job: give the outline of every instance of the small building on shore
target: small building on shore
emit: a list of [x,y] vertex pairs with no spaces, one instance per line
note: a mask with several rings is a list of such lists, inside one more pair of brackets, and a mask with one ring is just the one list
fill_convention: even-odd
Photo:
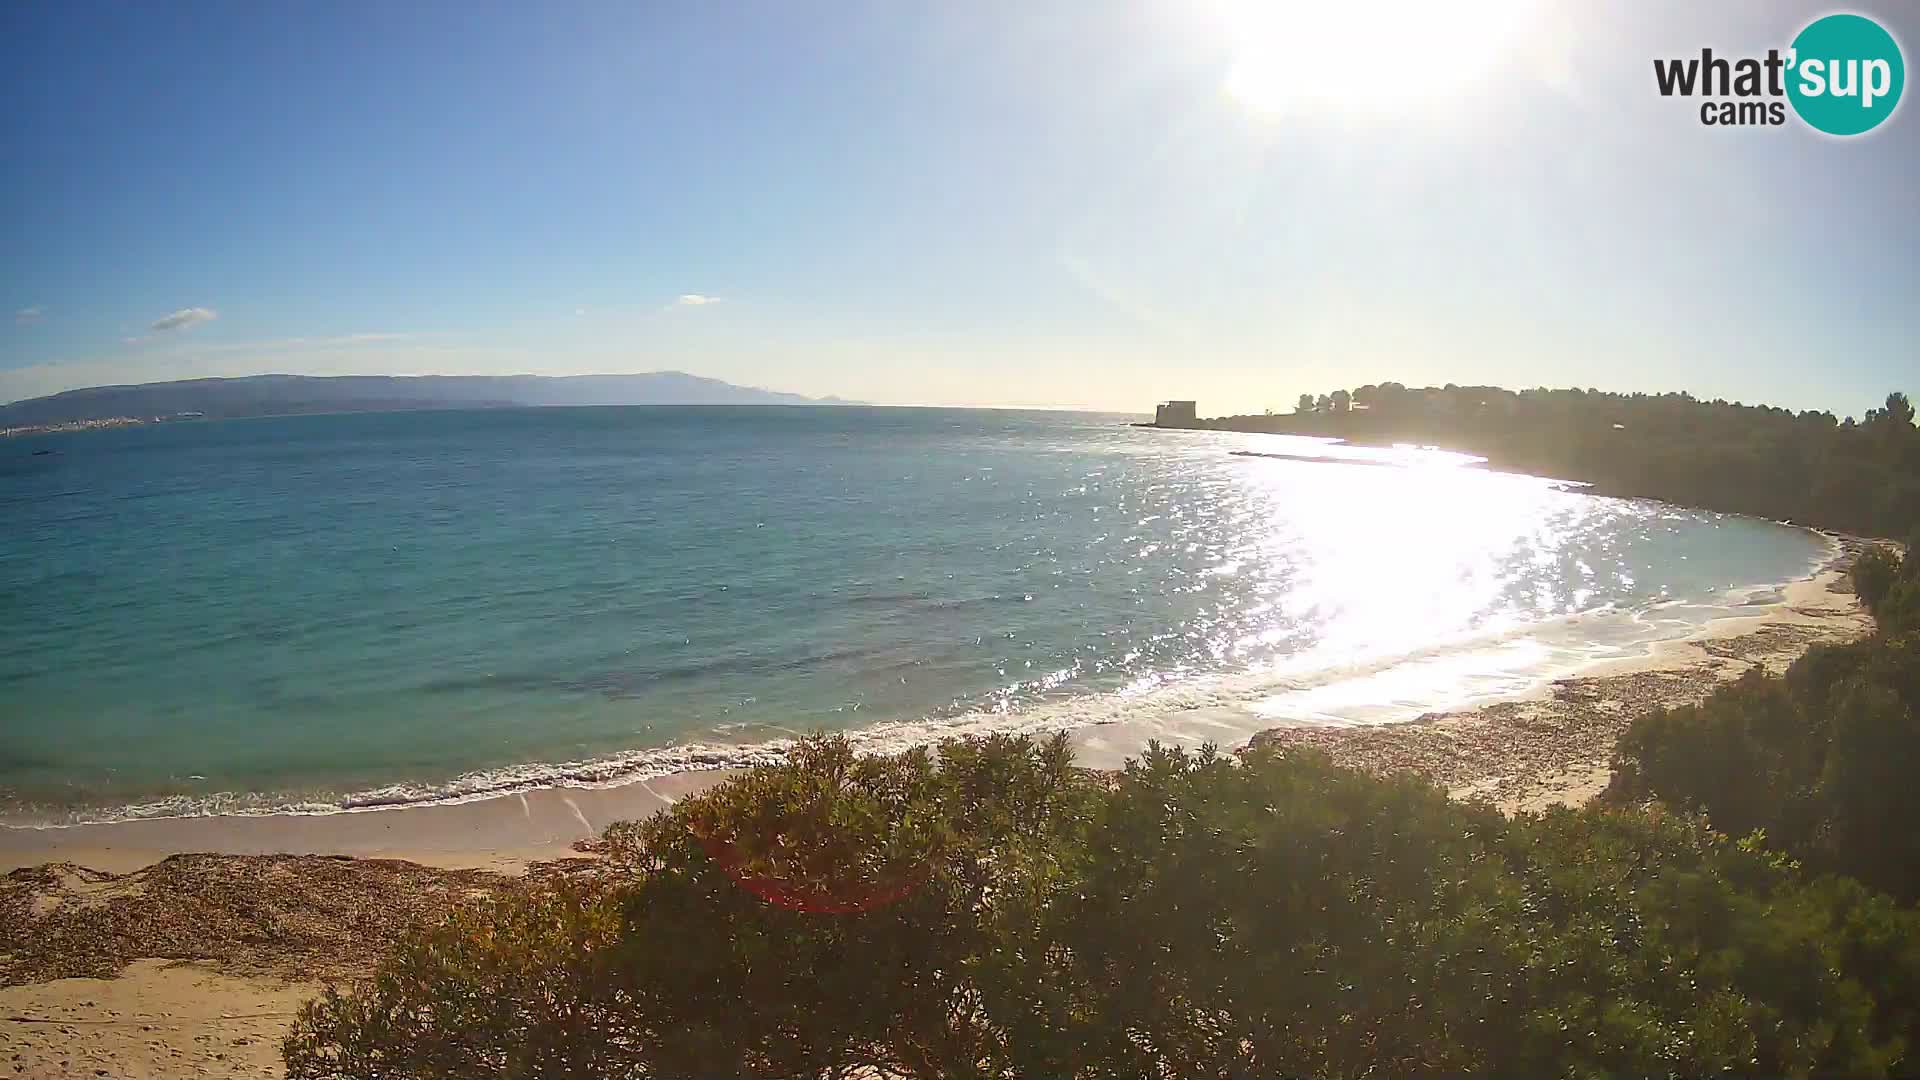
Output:
[[1155,427],[1197,427],[1197,402],[1192,400],[1170,400],[1156,406]]

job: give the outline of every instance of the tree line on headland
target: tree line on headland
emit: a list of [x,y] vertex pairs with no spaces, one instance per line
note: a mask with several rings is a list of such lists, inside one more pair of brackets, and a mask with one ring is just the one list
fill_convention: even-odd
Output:
[[1920,1074],[1920,754],[1920,558],[1877,549],[1855,562],[1853,584],[1879,626],[1864,642],[1809,651],[1783,677],[1749,676],[1698,706],[1644,716],[1616,747],[1613,787],[1596,805],[1509,817],[1406,774],[1380,777],[1335,767],[1316,753],[1257,746],[1232,756],[1153,748],[1115,775],[1075,769],[1064,738],[984,737],[888,757],[860,757],[840,738],[805,740],[784,764],[759,768],[645,821],[611,827],[598,874],[528,886],[415,933],[366,981],[308,1004],[283,1048],[290,1077],[470,1078],[491,1077],[1017,1078],[1482,1076],[1510,1078],[1636,1076],[1892,1077]]
[[1200,428],[1332,437],[1363,445],[1430,445],[1486,457],[1490,467],[1589,483],[1600,494],[1652,498],[1705,509],[1765,517],[1860,534],[1900,538],[1920,520],[1920,432],[1914,425],[1915,410],[1905,393],[1894,393],[1860,420],[1819,412],[1696,399],[1688,394],[1620,394],[1578,389],[1509,390],[1491,386],[1408,387],[1387,381],[1320,395],[1301,394],[1293,414],[1238,415],[1199,420]]

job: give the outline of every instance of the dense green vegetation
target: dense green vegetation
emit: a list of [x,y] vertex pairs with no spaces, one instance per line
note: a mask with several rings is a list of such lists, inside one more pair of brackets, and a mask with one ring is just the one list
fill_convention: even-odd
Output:
[[1826,413],[1698,400],[1687,394],[1626,395],[1576,389],[1510,391],[1497,387],[1408,388],[1389,382],[1313,398],[1303,394],[1293,415],[1241,415],[1201,421],[1204,427],[1346,438],[1353,443],[1435,445],[1485,456],[1493,467],[1592,483],[1600,493],[1648,498],[1877,536],[1904,536],[1920,519],[1920,436],[1907,395],[1896,393],[1858,422]]
[[1769,843],[1818,868],[1850,875],[1910,903],[1920,898],[1920,763],[1920,555],[1903,559],[1882,547],[1865,553],[1852,568],[1856,591],[1877,619],[1878,633],[1852,645],[1816,647],[1793,664],[1783,679],[1752,674],[1696,706],[1657,711],[1636,721],[1616,746],[1613,791],[1621,799],[1654,798],[1704,812],[1718,828],[1738,834],[1761,830]]
[[1064,741],[993,738],[889,758],[857,758],[841,740],[812,740],[786,766],[766,768],[609,837],[609,873],[593,884],[552,884],[455,916],[402,946],[367,985],[310,1004],[285,1047],[290,1077],[849,1077],[866,1067],[905,1077],[1228,1077],[1477,1074],[1514,1077],[1636,1075],[1882,1076],[1912,1072],[1920,1038],[1920,915],[1846,878],[1810,878],[1783,856],[1658,807],[1573,811],[1509,819],[1409,777],[1374,779],[1307,755],[1255,750],[1236,758],[1155,749],[1114,778],[1073,769]]

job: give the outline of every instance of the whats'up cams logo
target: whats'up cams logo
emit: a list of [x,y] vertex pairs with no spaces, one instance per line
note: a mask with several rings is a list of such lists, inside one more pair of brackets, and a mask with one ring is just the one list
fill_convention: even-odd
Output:
[[1803,27],[1787,50],[1769,49],[1764,58],[1726,58],[1705,47],[1697,58],[1654,60],[1656,84],[1661,96],[1700,97],[1699,119],[1706,126],[1784,125],[1788,106],[1810,127],[1833,136],[1855,136],[1870,131],[1888,119],[1898,106],[1904,85],[1904,63],[1899,45],[1888,31],[1866,16],[1844,13],[1824,16]]

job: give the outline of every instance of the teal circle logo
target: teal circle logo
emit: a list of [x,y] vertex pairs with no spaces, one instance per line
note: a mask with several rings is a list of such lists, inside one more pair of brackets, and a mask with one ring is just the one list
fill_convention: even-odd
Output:
[[1873,20],[1856,14],[1832,14],[1809,23],[1793,40],[1789,57],[1787,94],[1793,107],[1803,121],[1819,131],[1838,136],[1860,135],[1883,123],[1896,109],[1904,86],[1904,64],[1900,48],[1890,33]]

